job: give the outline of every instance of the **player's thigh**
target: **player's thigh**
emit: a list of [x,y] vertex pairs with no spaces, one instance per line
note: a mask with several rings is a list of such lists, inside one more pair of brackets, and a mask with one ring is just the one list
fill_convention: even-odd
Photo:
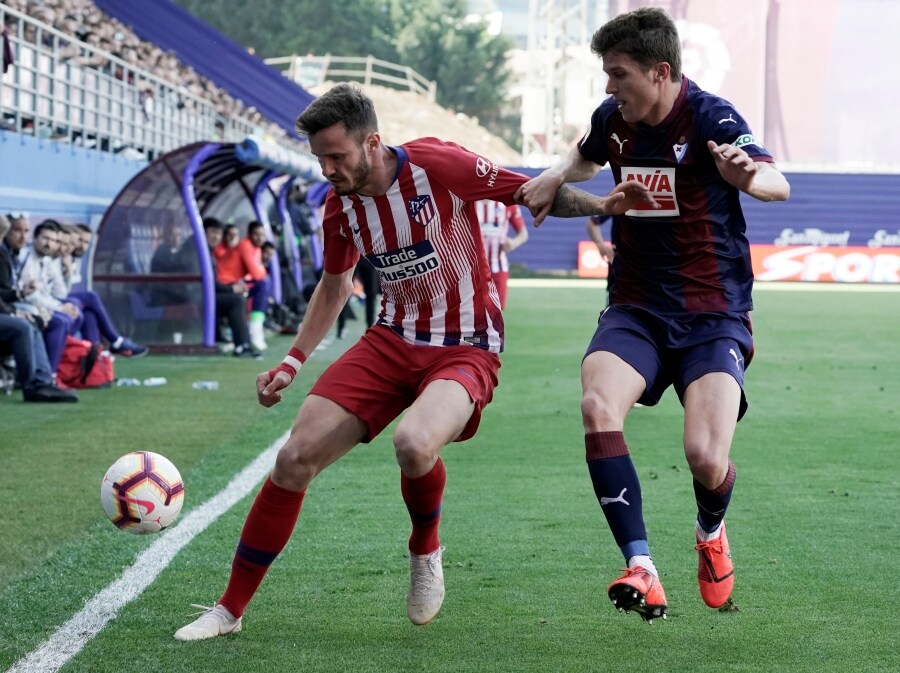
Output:
[[368,329],[362,338],[326,369],[312,387],[310,394],[326,398],[363,421],[367,429],[363,442],[370,442],[405,409],[414,401],[417,383],[410,371],[409,346],[387,328],[377,326]]
[[436,455],[443,446],[453,441],[460,436],[471,418],[476,406],[468,391],[457,380],[437,379],[429,382],[398,424],[394,434],[394,442],[398,450],[408,450]]
[[720,371],[707,373],[691,382],[684,393],[683,399],[685,412],[684,427],[684,444],[686,458],[693,469],[704,470],[711,474],[711,482],[723,479],[740,409],[742,392],[739,383],[730,373]]
[[586,432],[610,431],[619,431],[623,429],[625,418],[635,402],[642,396],[646,388],[646,382],[643,376],[630,364],[613,352],[602,350],[598,350],[589,353],[582,362],[581,372],[582,384],[582,416]]
[[[482,411],[492,399],[494,389],[498,384],[500,360],[498,355],[479,348],[467,346],[417,348],[410,351],[410,362],[421,377],[415,399],[400,421],[394,436],[394,443],[402,463],[401,453],[437,455],[441,447],[452,441],[463,441],[474,436],[480,423]],[[424,462],[416,459],[420,465]]]
[[310,479],[345,454],[363,439],[367,431],[366,425],[361,419],[331,400],[310,393],[305,400],[298,413],[289,438],[279,452],[276,462],[276,475],[297,473],[298,478],[306,478]]

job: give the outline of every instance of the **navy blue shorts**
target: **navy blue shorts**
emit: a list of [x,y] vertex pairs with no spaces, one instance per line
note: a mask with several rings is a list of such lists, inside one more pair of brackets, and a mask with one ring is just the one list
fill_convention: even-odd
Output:
[[704,313],[686,316],[666,317],[638,307],[617,305],[607,308],[601,315],[596,329],[584,357],[596,351],[607,351],[615,354],[635,369],[645,379],[646,389],[639,402],[647,406],[657,405],[665,390],[672,384],[682,403],[684,392],[690,383],[711,372],[727,372],[736,379],[742,390],[738,421],[745,414],[748,405],[744,393],[744,372],[753,357],[752,327],[747,313]]

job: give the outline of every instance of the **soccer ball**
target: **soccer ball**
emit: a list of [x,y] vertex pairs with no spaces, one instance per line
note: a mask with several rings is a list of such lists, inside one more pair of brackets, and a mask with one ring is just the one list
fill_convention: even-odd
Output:
[[136,534],[147,534],[158,533],[173,523],[180,513],[184,499],[184,486],[180,473],[170,461],[160,454],[144,451],[123,455],[109,468],[103,478],[100,489],[101,502],[108,517],[117,528]]

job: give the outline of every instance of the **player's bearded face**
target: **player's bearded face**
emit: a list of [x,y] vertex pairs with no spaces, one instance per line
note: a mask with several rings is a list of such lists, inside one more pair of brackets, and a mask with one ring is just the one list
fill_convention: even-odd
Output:
[[371,141],[371,134],[361,138],[347,131],[343,124],[339,123],[311,135],[309,139],[311,151],[318,159],[324,176],[331,184],[336,194],[343,196],[362,191],[370,180],[372,171],[367,152],[374,146]]
[[361,143],[358,148],[359,156],[356,165],[349,169],[349,173],[348,180],[342,182],[340,187],[333,184],[333,188],[338,195],[345,195],[360,191],[369,180],[371,172],[371,166],[367,158],[364,144]]

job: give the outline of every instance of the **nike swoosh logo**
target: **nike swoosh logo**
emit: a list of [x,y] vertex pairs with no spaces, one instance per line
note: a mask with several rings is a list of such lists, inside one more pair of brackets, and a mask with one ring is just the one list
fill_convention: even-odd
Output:
[[144,515],[151,515],[155,508],[155,504],[150,501],[141,500],[134,498],[123,497],[122,499],[127,502],[135,504],[142,507],[146,510]]

